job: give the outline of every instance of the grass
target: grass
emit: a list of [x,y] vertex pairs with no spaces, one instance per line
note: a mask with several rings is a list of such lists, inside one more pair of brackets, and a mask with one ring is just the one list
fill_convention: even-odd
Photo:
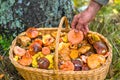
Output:
[[112,15],[110,12],[108,16],[108,13],[106,17],[106,15],[102,15],[101,17],[101,15],[97,15],[96,19],[90,24],[90,30],[95,31],[103,35],[108,39],[111,44],[113,49],[113,53],[112,53],[113,55],[112,64],[111,64],[109,72],[107,77],[106,80],[116,80],[120,79],[119,75],[120,77],[120,25],[118,25],[120,22],[120,16],[119,16],[120,14],[116,14],[118,15],[112,13]]
[[112,53],[113,55],[112,64],[111,64],[109,72],[107,77],[106,80],[118,80],[120,79],[119,75],[120,77],[120,16],[119,11],[120,13],[120,8],[117,6],[120,6],[120,2],[119,4],[117,3],[115,4],[108,5],[105,7],[103,7],[96,17],[94,21],[90,24],[90,30],[98,32],[103,35],[108,39],[112,46],[113,53]]
[[[114,30],[110,29],[114,27],[115,28],[117,27],[115,26],[111,26],[113,27],[109,26],[105,25],[108,27],[103,28],[105,27],[101,27],[101,29],[99,29],[99,26],[96,31],[102,34],[108,39],[111,44],[113,48],[113,58],[111,68],[112,70],[109,71],[113,71],[108,73],[110,74],[109,79],[115,77],[115,74],[117,78],[118,77],[118,73],[117,72],[119,71],[120,65],[120,61],[119,63],[120,59],[120,53],[119,55],[120,51],[119,48],[120,50],[120,45],[119,40],[120,42],[120,36],[119,35],[120,31],[116,30]],[[110,25],[109,23],[108,25]]]

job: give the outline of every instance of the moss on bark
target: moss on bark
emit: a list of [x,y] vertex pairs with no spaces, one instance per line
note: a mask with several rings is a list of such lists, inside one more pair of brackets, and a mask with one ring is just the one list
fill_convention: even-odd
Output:
[[36,25],[36,24],[41,23],[42,26],[52,27],[54,26],[58,26],[59,22],[59,20],[60,20],[62,16],[67,16],[69,19],[70,22],[73,16],[73,12],[71,0],[18,0],[18,2],[16,2],[13,9],[14,11],[14,15],[15,19],[16,17],[22,20],[22,21],[26,26],[30,27]]

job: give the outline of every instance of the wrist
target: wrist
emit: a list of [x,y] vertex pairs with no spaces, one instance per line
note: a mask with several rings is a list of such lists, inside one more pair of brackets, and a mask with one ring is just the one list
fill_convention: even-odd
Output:
[[91,0],[89,5],[87,9],[88,12],[94,14],[92,15],[96,15],[96,14],[101,8],[103,6],[98,3],[92,0]]

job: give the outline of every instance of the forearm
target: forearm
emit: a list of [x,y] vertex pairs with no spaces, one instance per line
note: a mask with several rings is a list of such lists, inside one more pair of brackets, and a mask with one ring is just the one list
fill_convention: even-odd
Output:
[[88,20],[87,22],[91,21],[93,18],[94,20],[94,18],[99,10],[101,9],[102,5],[101,5],[98,3],[92,0],[91,0],[87,8],[83,13],[85,14],[89,14],[86,16],[90,18]]
[[98,13],[97,12],[101,9],[102,5],[92,0],[91,0],[87,9],[88,12],[94,16]]

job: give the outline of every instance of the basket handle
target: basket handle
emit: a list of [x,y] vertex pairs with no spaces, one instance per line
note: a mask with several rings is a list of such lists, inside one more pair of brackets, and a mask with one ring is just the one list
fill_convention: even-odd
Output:
[[55,70],[58,70],[58,51],[59,43],[60,35],[64,21],[65,23],[65,28],[68,29],[69,27],[68,21],[66,16],[63,16],[59,24],[57,35],[56,39],[56,43],[55,54],[54,58],[55,66]]

